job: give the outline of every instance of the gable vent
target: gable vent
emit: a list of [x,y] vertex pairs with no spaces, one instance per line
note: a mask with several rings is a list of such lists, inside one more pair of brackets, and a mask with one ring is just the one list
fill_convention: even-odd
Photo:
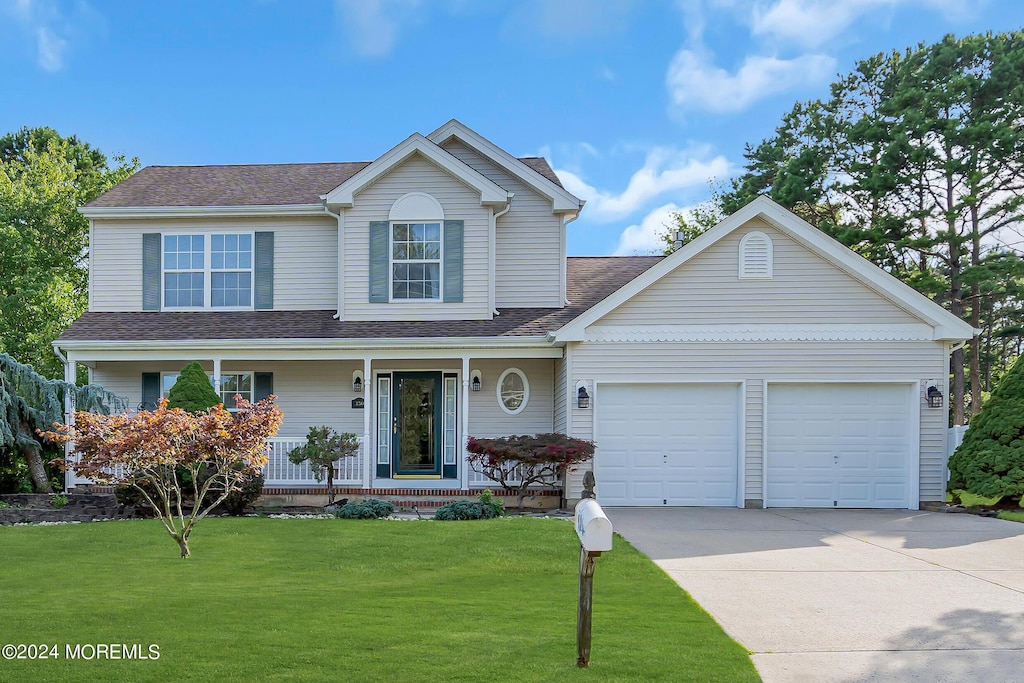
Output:
[[741,240],[739,246],[739,278],[760,279],[771,279],[773,275],[773,251],[771,239],[764,233],[759,231],[753,231],[744,236]]

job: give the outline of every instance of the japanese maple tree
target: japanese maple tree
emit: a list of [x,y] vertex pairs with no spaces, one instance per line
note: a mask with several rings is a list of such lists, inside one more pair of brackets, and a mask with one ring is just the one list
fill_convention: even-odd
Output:
[[[76,413],[74,426],[62,425],[42,436],[54,441],[70,441],[74,444],[73,457],[52,461],[64,469],[70,468],[99,484],[126,485],[136,489],[155,512],[167,531],[180,547],[182,559],[190,556],[188,540],[195,525],[242,485],[248,476],[259,475],[268,460],[268,440],[276,434],[284,416],[272,396],[253,404],[236,395],[237,414],[232,414],[220,404],[202,412],[190,413],[178,408],[167,408],[167,399],[162,399],[155,410],[106,416],[87,412]],[[192,501],[184,501],[182,469],[197,485]],[[199,473],[205,470],[208,475],[201,480]]]
[[591,441],[573,438],[561,433],[546,433],[529,436],[525,435],[494,438],[483,438],[469,437],[466,448],[469,453],[467,459],[476,470],[507,489],[516,491],[518,508],[522,508],[527,489],[532,485],[558,486],[567,467],[589,461],[594,456],[595,444]]

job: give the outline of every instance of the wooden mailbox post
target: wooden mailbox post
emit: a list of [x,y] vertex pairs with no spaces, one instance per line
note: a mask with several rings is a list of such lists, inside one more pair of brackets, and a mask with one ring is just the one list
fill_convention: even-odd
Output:
[[595,558],[612,549],[612,525],[593,495],[594,481],[593,474],[589,472],[584,475],[584,496],[575,507],[575,526],[580,542],[580,561],[577,633],[577,666],[583,668],[589,665],[591,645],[593,578]]

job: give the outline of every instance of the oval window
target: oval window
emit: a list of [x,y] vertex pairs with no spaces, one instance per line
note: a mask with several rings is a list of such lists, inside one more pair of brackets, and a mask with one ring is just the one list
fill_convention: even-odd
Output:
[[509,368],[501,374],[497,383],[497,391],[499,404],[506,413],[516,415],[524,410],[529,400],[529,385],[525,374],[517,368]]

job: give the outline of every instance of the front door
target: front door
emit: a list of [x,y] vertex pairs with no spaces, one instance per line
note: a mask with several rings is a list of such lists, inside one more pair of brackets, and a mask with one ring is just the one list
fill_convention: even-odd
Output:
[[442,374],[438,372],[393,373],[394,388],[392,414],[392,465],[394,477],[441,478],[442,424]]

